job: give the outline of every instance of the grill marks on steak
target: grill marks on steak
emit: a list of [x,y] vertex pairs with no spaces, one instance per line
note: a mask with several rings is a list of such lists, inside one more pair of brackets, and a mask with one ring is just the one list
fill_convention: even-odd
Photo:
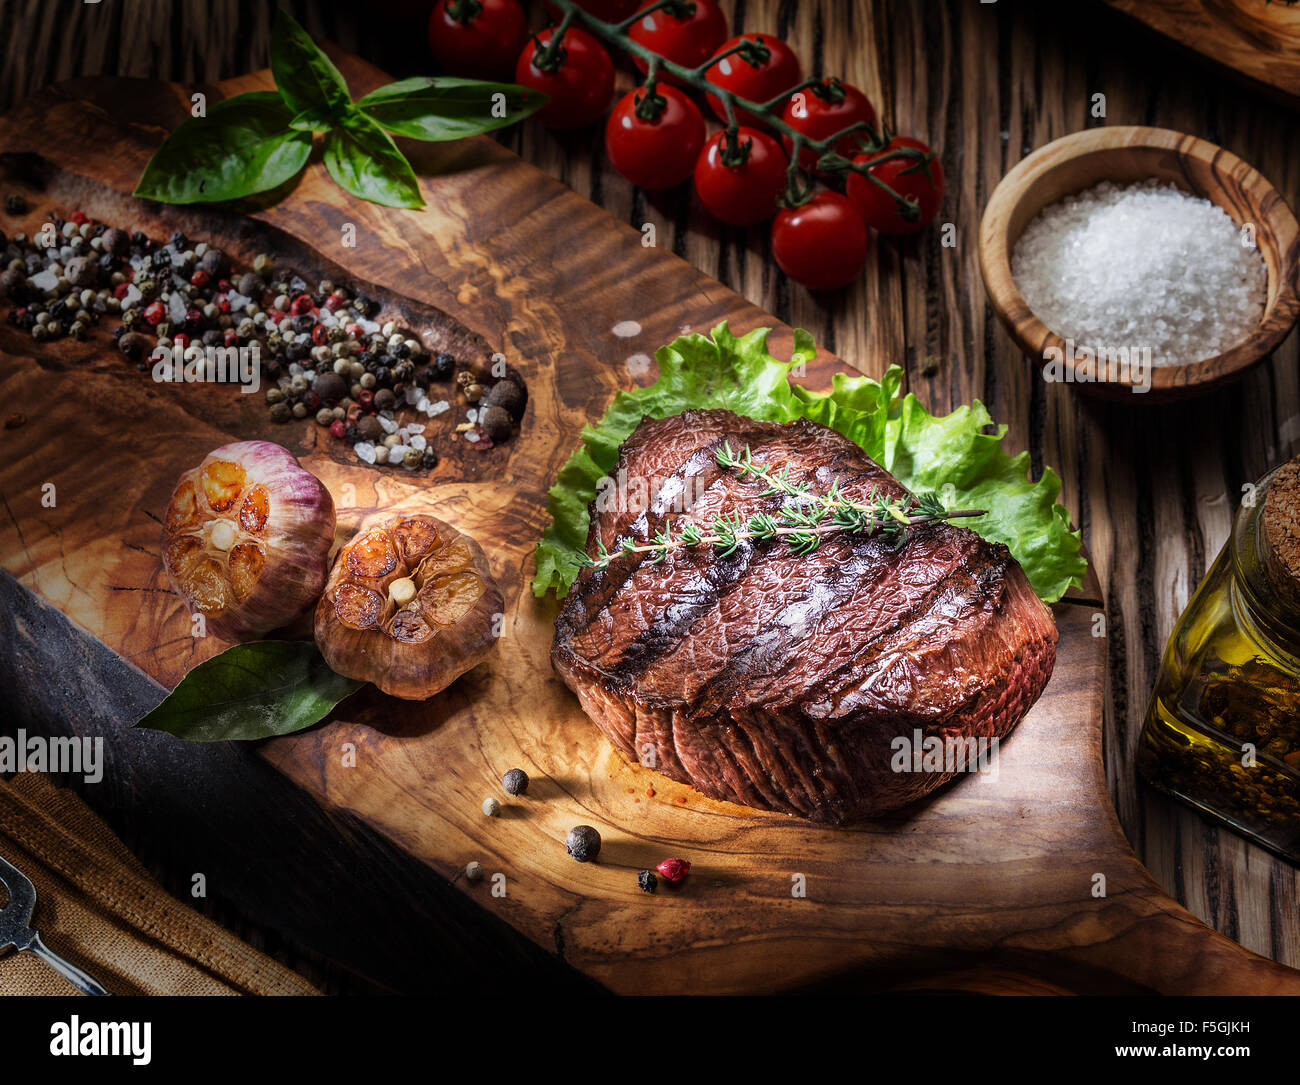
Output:
[[[789,498],[779,494],[763,496],[765,485],[718,465],[715,457],[726,440],[736,452],[749,444],[755,461],[778,471],[788,467],[791,482],[813,482],[822,492],[841,476],[847,496],[864,501],[879,493],[898,498],[907,492],[888,474],[872,464],[873,473],[845,477],[855,446],[823,427],[807,423],[788,425],[742,420],[728,412],[689,412],[676,418],[644,422],[624,447],[617,474],[620,479],[659,481],[645,510],[592,510],[593,522],[607,548],[613,552],[624,537],[643,543],[671,522],[678,528],[687,521],[706,529],[717,514],[776,513]],[[624,688],[641,679],[659,657],[681,645],[726,598],[737,597],[743,610],[752,594],[751,572],[771,582],[760,587],[777,591],[783,578],[805,590],[811,581],[797,566],[834,564],[844,542],[832,536],[811,557],[797,558],[786,549],[777,566],[770,546],[745,543],[725,558],[706,546],[677,549],[657,564],[647,554],[623,555],[574,590],[582,599],[580,617],[567,606],[556,629],[572,651],[614,683]],[[684,492],[692,500],[688,507],[672,506]],[[653,682],[641,689],[644,697],[652,697]],[[685,456],[678,465],[664,457]],[[728,418],[742,424],[727,426]]]
[[[1006,550],[947,522],[912,528],[902,548],[860,535],[828,534],[813,554],[797,558],[783,541],[743,545],[725,558],[706,545],[673,550],[658,564],[645,555],[621,555],[606,569],[582,572],[557,621],[552,661],[585,710],[628,758],[644,761],[648,749],[658,770],[711,796],[838,822],[877,814],[911,801],[949,779],[943,774],[897,774],[890,769],[891,741],[919,726],[928,734],[997,738],[1009,731],[1042,691],[1054,663],[1056,631],[1050,615]],[[738,452],[748,443],[755,458],[824,493],[837,477],[850,500],[905,496],[906,490],[848,439],[814,423],[760,423],[723,411],[703,411],[641,424],[620,450],[619,479],[649,481],[646,507],[592,507],[591,553],[599,537],[612,552],[626,536],[643,544],[670,520],[706,526],[716,513],[776,512],[788,498],[763,494],[764,485],[715,464],[724,439]],[[684,512],[672,505],[684,492],[695,501]]]

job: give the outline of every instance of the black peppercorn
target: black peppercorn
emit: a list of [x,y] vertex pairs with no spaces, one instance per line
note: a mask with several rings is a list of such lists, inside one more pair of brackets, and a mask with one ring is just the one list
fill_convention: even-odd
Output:
[[21,215],[26,213],[28,209],[27,200],[20,194],[11,194],[6,197],[5,205],[7,213],[11,215]]
[[601,846],[601,840],[600,835],[596,829],[587,825],[579,825],[570,830],[565,841],[566,852],[577,861],[583,863],[593,861],[598,857]]
[[433,378],[439,380],[447,380],[451,378],[455,370],[455,358],[449,353],[444,351],[437,354],[431,367]]
[[439,460],[438,454],[432,449],[426,448],[423,454],[422,461],[422,466],[427,469],[435,468],[438,464]]
[[373,370],[377,383],[381,385],[387,385],[391,384],[392,378],[392,371],[386,366],[382,365]]
[[641,891],[652,894],[656,892],[658,883],[658,879],[656,875],[653,871],[647,869],[639,871],[638,876],[638,885]]
[[188,247],[188,240],[184,234],[178,230],[173,233],[170,238],[169,243],[178,250],[184,249]]
[[502,776],[502,786],[507,793],[513,796],[518,796],[526,793],[529,785],[529,778],[525,772],[518,768],[512,768]]
[[345,430],[345,439],[350,443],[354,444],[361,440],[360,431],[356,425],[348,425]]
[[309,314],[302,314],[295,318],[293,323],[295,331],[299,333],[306,333],[311,332],[316,322],[314,317]]

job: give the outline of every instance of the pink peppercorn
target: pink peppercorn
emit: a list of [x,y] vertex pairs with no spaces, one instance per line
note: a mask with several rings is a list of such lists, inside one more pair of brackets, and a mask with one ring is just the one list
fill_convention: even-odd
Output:
[[307,294],[301,294],[294,298],[290,306],[290,314],[296,316],[309,314],[315,310],[311,296]]
[[329,428],[331,435],[338,439],[344,438],[346,434],[346,426],[343,420],[334,420],[331,424]]
[[156,301],[145,307],[143,315],[148,323],[155,326],[163,320],[166,314],[166,309],[162,302]]
[[190,280],[191,285],[197,288],[201,288],[207,285],[210,281],[210,277],[208,273],[200,269],[195,271]]
[[691,869],[690,861],[678,858],[671,858],[663,861],[657,865],[656,872],[671,885],[677,885],[688,875]]

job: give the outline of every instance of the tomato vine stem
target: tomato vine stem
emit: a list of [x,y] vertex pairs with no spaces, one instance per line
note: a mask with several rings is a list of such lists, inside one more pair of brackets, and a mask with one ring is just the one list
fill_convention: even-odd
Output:
[[[834,167],[834,172],[854,171],[862,174],[894,199],[902,216],[912,222],[918,213],[915,201],[905,197],[869,170],[879,162],[901,157],[922,158],[925,154],[913,148],[898,148],[861,167],[833,151],[843,137],[862,131],[868,138],[859,141],[864,152],[878,152],[888,145],[890,133],[861,121],[821,139],[810,139],[786,122],[781,114],[791,95],[820,85],[822,81],[812,77],[766,102],[753,102],[705,79],[705,72],[723,57],[763,43],[745,40],[691,69],[675,63],[629,37],[628,30],[648,14],[660,10],[693,12],[694,5],[687,0],[659,0],[618,23],[609,23],[580,8],[573,0],[550,0],[564,15],[546,48],[559,50],[560,41],[571,25],[578,25],[599,39],[646,63],[648,69],[647,98],[654,95],[654,82],[666,71],[688,87],[718,99],[725,113],[729,139],[724,141],[724,155],[728,142],[743,163],[749,148],[738,140],[738,109],[758,119],[767,127],[791,141],[791,158],[787,173],[787,199],[796,196],[795,203],[806,201],[811,194],[811,185],[800,180],[799,152],[805,148],[818,155],[818,168],[831,171],[835,158],[845,165]],[[927,168],[933,151],[925,161],[916,163],[915,169]],[[556,65],[562,62],[562,49]]]

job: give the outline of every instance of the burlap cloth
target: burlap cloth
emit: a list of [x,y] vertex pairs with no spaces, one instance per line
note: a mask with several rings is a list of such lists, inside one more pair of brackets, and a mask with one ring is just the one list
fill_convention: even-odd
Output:
[[[0,853],[34,883],[38,897],[31,923],[49,948],[83,969],[115,995],[317,994],[303,979],[165,893],[108,827],[72,791],[56,787],[40,773],[19,773],[7,781],[0,780]],[[75,988],[31,953],[10,949],[0,952],[0,995],[59,995],[75,993]],[[7,894],[0,888],[0,900],[7,904]]]

